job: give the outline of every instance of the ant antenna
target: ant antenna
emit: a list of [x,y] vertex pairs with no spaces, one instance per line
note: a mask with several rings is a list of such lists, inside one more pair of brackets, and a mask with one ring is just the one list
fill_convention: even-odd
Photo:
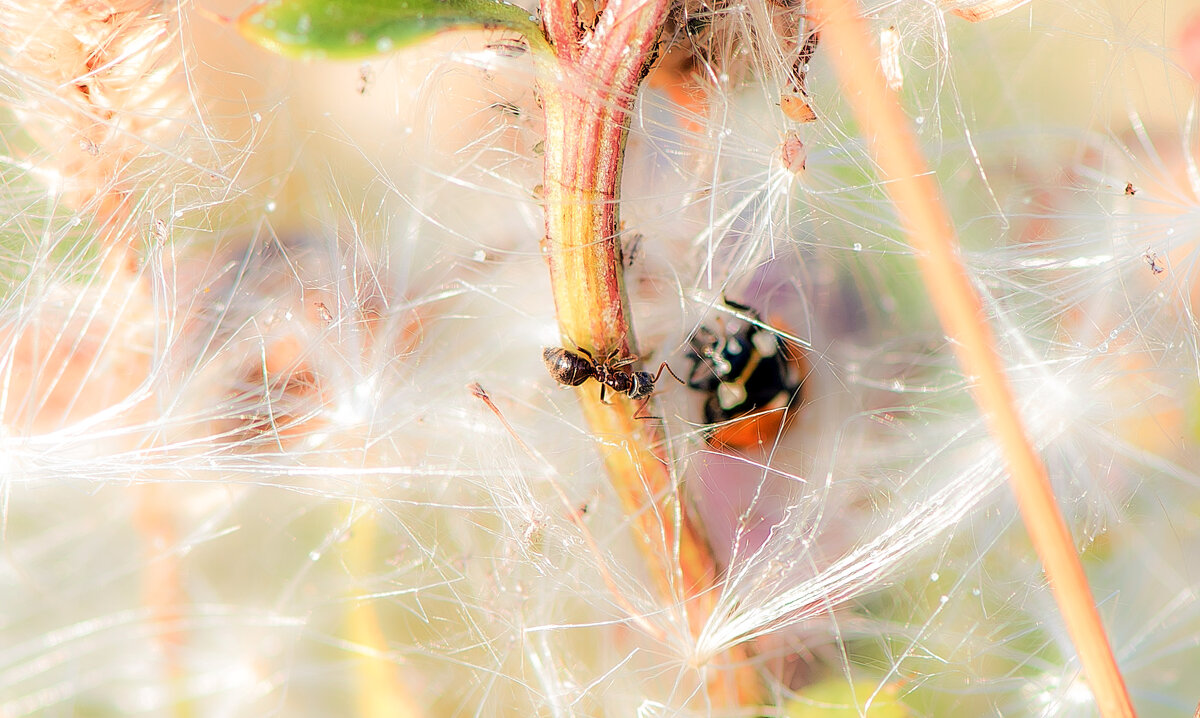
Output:
[[[665,369],[676,381],[682,384],[687,384],[676,375],[670,367],[668,363],[664,361],[660,365],[656,373],[651,380],[652,385],[656,383]],[[660,416],[641,415],[651,398],[652,394],[645,397],[642,401],[632,419],[660,419],[664,418]]]
[[678,382],[681,384],[686,384],[686,382],[678,377],[669,366],[667,362],[663,361],[661,364],[653,378],[652,382],[656,384],[664,369]]

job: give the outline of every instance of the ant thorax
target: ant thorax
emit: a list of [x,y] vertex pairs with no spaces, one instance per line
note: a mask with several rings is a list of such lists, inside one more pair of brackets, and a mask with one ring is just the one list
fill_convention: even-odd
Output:
[[616,393],[625,394],[630,394],[631,390],[632,381],[629,373],[619,368],[615,368],[608,362],[597,364],[595,368],[595,378],[602,384],[606,385]]

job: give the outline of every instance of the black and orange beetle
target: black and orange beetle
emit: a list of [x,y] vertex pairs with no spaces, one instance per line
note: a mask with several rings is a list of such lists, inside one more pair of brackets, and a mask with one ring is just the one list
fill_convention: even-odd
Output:
[[702,325],[689,340],[692,367],[686,383],[690,387],[705,393],[704,418],[709,427],[705,435],[711,444],[739,449],[761,445],[776,438],[801,401],[803,381],[803,359],[798,348],[790,348],[781,337],[762,327],[758,313],[752,308],[726,299],[724,303],[736,313],[722,322],[719,332]]

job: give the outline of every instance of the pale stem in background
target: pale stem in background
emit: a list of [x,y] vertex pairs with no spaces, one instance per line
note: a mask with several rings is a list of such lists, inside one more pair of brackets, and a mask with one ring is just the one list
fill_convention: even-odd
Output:
[[1071,535],[1055,501],[1044,464],[1028,439],[981,303],[960,260],[954,226],[943,205],[937,183],[926,166],[896,95],[886,87],[879,61],[857,8],[848,0],[811,0],[811,8],[832,62],[878,163],[882,183],[889,193],[907,233],[939,317],[951,340],[966,376],[974,379],[973,393],[1009,464],[1011,481],[1028,532],[1042,562],[1067,630],[1075,645],[1100,713],[1108,718],[1134,716],[1134,710],[1106,636]]

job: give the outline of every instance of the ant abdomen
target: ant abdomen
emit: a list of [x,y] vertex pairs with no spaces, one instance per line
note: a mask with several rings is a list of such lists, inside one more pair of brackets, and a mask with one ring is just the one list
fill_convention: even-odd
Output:
[[548,347],[543,349],[543,359],[549,373],[560,384],[567,386],[578,386],[596,375],[595,364],[581,356],[562,348],[552,348]]

